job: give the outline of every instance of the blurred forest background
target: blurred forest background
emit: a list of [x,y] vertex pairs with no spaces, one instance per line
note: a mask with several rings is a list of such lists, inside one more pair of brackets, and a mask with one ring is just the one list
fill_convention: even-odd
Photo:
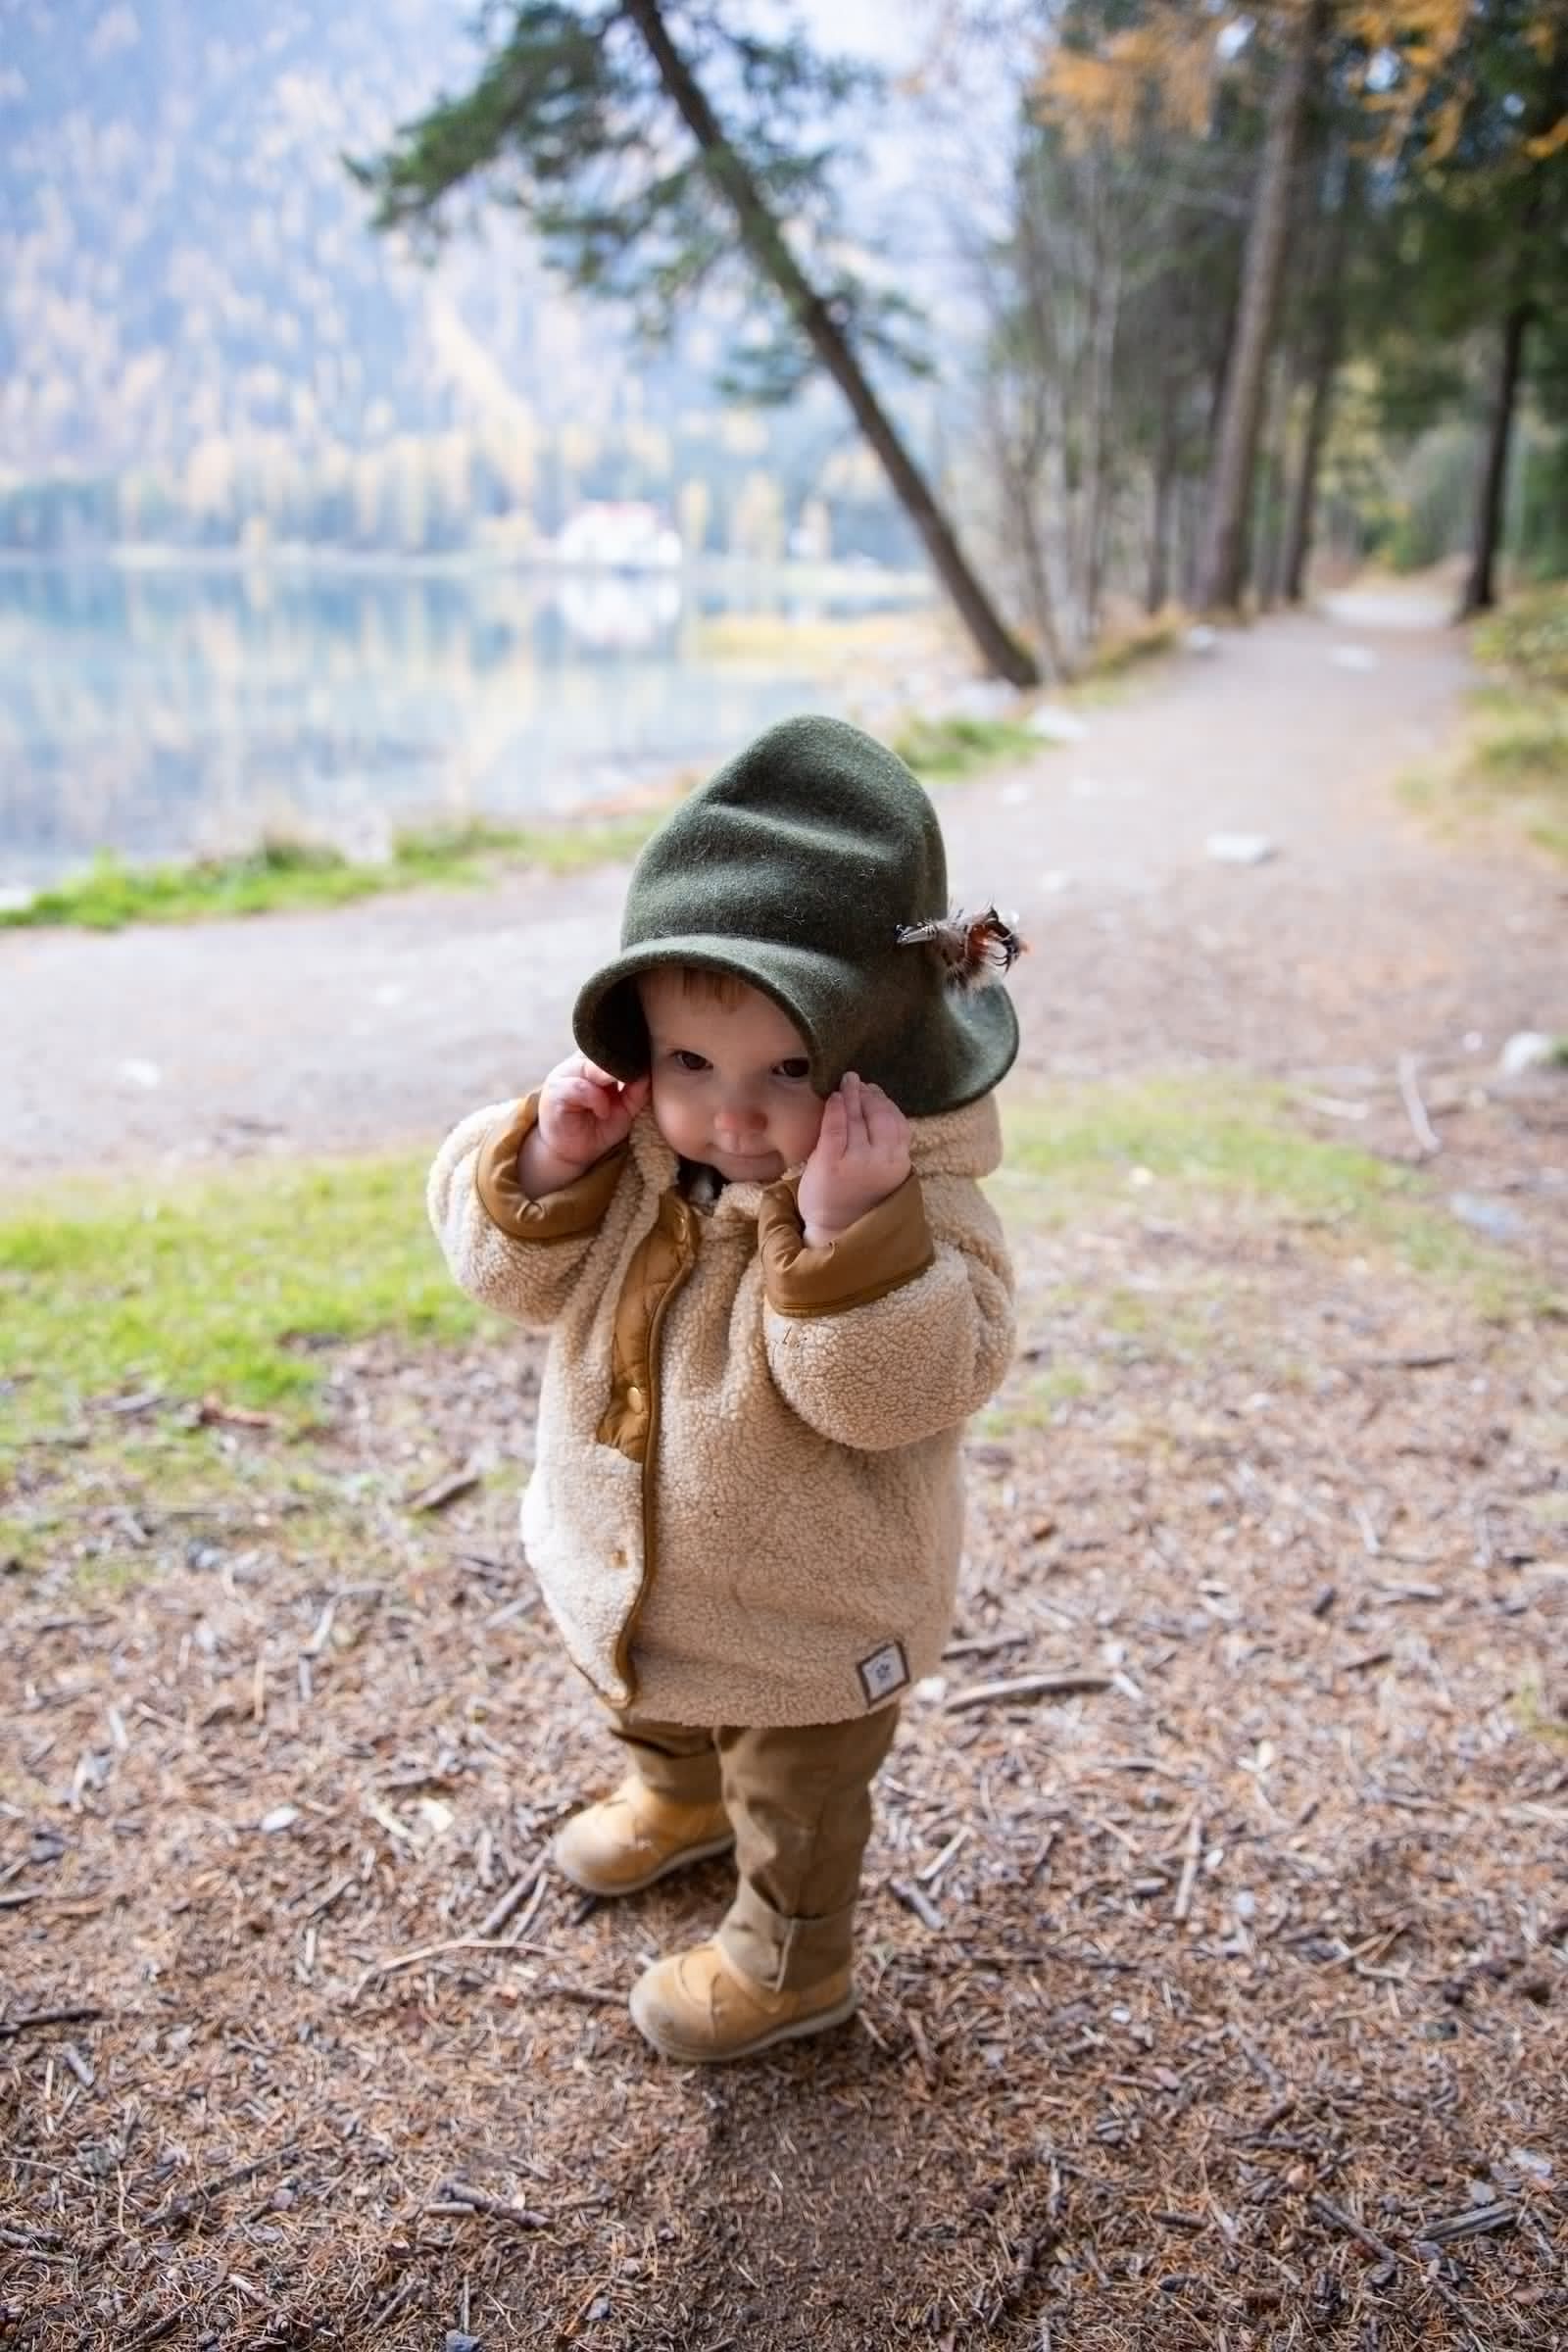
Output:
[[[1330,568],[1464,560],[1463,602],[1491,602],[1499,549],[1521,575],[1568,567],[1568,30],[1555,0],[926,0],[890,25],[824,9],[802,19],[767,5],[525,5],[484,10],[476,28],[443,0],[245,9],[228,0],[112,0],[69,42],[51,6],[1,0],[0,549],[32,557],[134,546],[514,561],[549,553],[583,502],[647,502],[686,552],[907,564],[932,537],[918,498],[963,522],[964,559],[1027,649],[1017,669],[1070,674],[1118,613],[1298,597],[1313,550]],[[866,386],[912,467],[913,491],[829,385],[841,357]],[[660,41],[710,111],[706,148]]]

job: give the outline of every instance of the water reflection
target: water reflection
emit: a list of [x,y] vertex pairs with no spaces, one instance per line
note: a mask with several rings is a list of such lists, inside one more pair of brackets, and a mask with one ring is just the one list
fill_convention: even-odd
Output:
[[686,761],[702,762],[775,717],[824,698],[806,678],[705,662],[695,638],[703,612],[729,600],[719,588],[693,595],[677,578],[580,573],[564,576],[318,569],[79,566],[0,568],[0,883],[38,883],[108,846],[136,858],[203,853],[250,844],[268,827],[314,826],[352,846],[368,846],[414,815],[543,812],[605,798]]

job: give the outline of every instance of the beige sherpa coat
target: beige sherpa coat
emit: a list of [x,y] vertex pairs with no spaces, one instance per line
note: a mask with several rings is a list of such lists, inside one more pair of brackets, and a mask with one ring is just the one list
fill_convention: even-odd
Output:
[[998,1218],[976,1185],[1002,1156],[996,1102],[990,1096],[957,1112],[911,1122],[912,1176],[829,1248],[806,1247],[790,1178],[770,1186],[728,1184],[707,1213],[680,1193],[677,1162],[645,1109],[625,1145],[562,1191],[530,1201],[516,1181],[517,1152],[535,1118],[535,1099],[474,1113],[448,1138],[430,1174],[429,1211],[455,1277],[474,1298],[526,1325],[550,1329],[533,1474],[521,1509],[525,1549],[571,1657],[608,1704],[659,1721],[754,1727],[838,1722],[891,1701],[937,1665],[950,1625],[961,1532],[960,1425],[999,1386],[1012,1353],[1011,1271]]

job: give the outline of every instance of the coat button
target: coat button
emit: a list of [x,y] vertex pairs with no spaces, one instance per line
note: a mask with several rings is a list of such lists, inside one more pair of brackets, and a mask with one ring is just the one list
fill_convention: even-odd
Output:
[[633,1383],[626,1392],[626,1404],[633,1413],[639,1413],[644,1409],[645,1399],[643,1389]]

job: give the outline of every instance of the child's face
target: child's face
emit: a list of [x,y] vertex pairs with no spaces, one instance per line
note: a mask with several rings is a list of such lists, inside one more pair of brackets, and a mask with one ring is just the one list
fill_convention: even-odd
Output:
[[817,1141],[824,1105],[810,1086],[807,1045],[786,1015],[763,994],[747,986],[736,998],[710,993],[701,980],[668,968],[642,975],[638,990],[651,1040],[652,1111],[661,1136],[682,1157],[713,1166],[726,1181],[768,1183],[808,1158]]

